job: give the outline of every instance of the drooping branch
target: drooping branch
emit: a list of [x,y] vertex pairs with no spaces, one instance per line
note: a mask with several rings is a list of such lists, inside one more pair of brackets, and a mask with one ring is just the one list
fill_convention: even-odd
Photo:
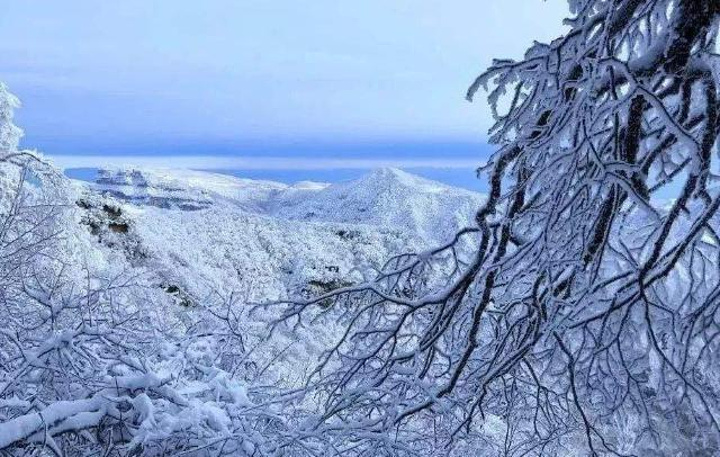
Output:
[[[490,414],[506,416],[506,454],[536,453],[571,447],[575,436],[583,436],[592,454],[624,455],[672,438],[660,432],[672,417],[688,413],[694,428],[717,427],[720,393],[711,381],[720,331],[717,290],[720,285],[716,211],[720,205],[712,154],[718,149],[718,59],[714,52],[720,18],[720,3],[697,0],[572,0],[568,34],[548,44],[534,44],[521,61],[499,60],[469,87],[469,100],[484,86],[496,119],[490,138],[500,149],[488,162],[489,193],[486,204],[477,212],[477,226],[443,248],[418,255],[399,256],[373,283],[290,304],[284,317],[286,321],[319,314],[318,302],[333,300],[346,330],[322,361],[309,385],[328,405],[318,429],[338,420],[349,430],[373,417],[374,433],[356,439],[370,443],[392,430],[397,441],[433,423],[434,434],[422,443],[468,443],[479,438],[475,425]],[[623,443],[615,419],[635,423],[637,440]]]

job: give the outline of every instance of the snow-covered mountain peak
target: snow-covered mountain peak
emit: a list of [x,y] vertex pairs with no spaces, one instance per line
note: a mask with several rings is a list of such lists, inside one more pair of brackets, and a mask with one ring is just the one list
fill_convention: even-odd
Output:
[[484,198],[481,194],[467,190],[457,188],[423,178],[401,170],[381,167],[357,179],[333,184],[312,193],[287,191],[279,193],[269,207],[270,212],[276,217],[288,219],[376,225],[413,233],[424,239],[446,240],[459,228],[470,223],[475,210],[480,206]]
[[421,191],[434,191],[448,189],[454,189],[444,184],[421,177],[399,169],[390,167],[382,167],[373,170],[369,173],[358,180],[358,183],[362,183],[373,184],[377,186],[393,187],[398,186],[412,187]]

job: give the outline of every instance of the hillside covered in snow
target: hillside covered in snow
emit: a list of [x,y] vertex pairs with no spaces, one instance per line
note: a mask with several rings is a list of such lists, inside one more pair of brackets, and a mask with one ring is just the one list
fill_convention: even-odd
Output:
[[483,200],[482,195],[424,179],[396,169],[377,169],[357,180],[334,184],[305,182],[289,185],[275,182],[251,180],[213,173],[185,170],[114,169],[100,171],[94,183],[75,182],[81,195],[78,200],[85,222],[104,245],[125,252],[135,265],[150,266],[163,277],[162,281],[199,298],[220,292],[242,291],[250,300],[257,301],[286,297],[290,294],[314,294],[368,279],[392,255],[434,246],[447,240],[460,228],[470,225],[475,211]]

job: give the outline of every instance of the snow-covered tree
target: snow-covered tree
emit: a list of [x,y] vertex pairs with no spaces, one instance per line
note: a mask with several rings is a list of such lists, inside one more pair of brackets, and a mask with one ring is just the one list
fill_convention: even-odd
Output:
[[283,321],[304,325],[339,316],[346,329],[322,357],[307,386],[323,406],[314,429],[358,455],[404,454],[409,455],[552,455],[716,455],[720,436],[720,250],[717,177],[719,56],[717,52],[720,2],[704,0],[570,0],[569,31],[549,44],[535,43],[520,61],[498,60],[469,88],[468,99],[485,86],[496,121],[489,138],[499,147],[483,170],[488,174],[489,194],[476,219],[478,225],[463,231],[451,242],[432,251],[399,256],[388,263],[374,282],[288,305]]
[[7,87],[0,82],[0,150],[3,155],[16,151],[22,132],[13,122],[14,109],[19,106],[19,101],[15,96],[8,92]]
[[403,455],[713,455],[720,452],[720,375],[718,371],[720,335],[720,190],[716,185],[719,120],[717,98],[720,3],[703,0],[570,0],[569,31],[550,44],[534,44],[521,61],[499,60],[469,88],[468,98],[485,86],[496,117],[490,140],[499,147],[485,168],[490,191],[475,223],[432,251],[402,254],[390,260],[371,283],[341,288],[315,298],[284,304],[275,329],[282,332],[288,323],[314,347],[334,339],[303,386],[255,384],[276,358],[255,339],[248,351],[237,301],[178,306],[144,269],[132,267],[126,257],[97,244],[81,224],[77,191],[36,153],[17,149],[21,132],[11,121],[17,100],[0,85],[0,453],[11,455],[250,455],[254,456]]
[[0,85],[0,455],[113,456],[138,455],[190,455],[195,456],[324,455],[320,449],[299,444],[306,438],[289,425],[301,415],[292,398],[270,387],[257,389],[250,383],[242,337],[231,304],[211,311],[200,305],[191,313],[179,305],[162,289],[146,278],[153,273],[131,268],[122,252],[103,251],[81,223],[80,207],[74,187],[37,153],[17,149],[21,131],[11,123],[17,100]]

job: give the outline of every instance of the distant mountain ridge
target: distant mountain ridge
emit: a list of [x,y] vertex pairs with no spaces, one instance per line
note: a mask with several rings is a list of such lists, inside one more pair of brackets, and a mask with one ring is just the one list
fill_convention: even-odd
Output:
[[130,203],[187,210],[203,209],[221,202],[233,204],[251,213],[291,220],[314,222],[334,222],[391,227],[415,233],[431,239],[447,238],[470,221],[468,217],[478,208],[484,198],[482,194],[436,182],[393,168],[376,169],[358,179],[331,184],[303,181],[290,185],[272,181],[246,179],[215,173],[185,170],[128,168],[101,170],[92,188]]

